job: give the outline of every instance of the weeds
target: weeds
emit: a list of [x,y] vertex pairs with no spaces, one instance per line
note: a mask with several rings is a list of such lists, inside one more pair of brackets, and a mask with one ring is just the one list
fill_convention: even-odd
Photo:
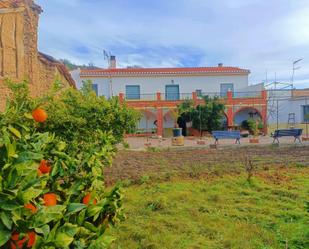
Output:
[[151,177],[147,175],[142,175],[144,176],[141,176],[138,182],[138,183],[142,185],[143,184],[149,183],[151,179]]
[[152,211],[158,211],[166,209],[167,205],[167,200],[164,198],[162,198],[160,199],[148,202],[146,205],[146,208]]
[[156,147],[147,147],[147,152],[155,152],[153,153],[157,152],[160,152],[161,151],[160,148]]
[[247,174],[247,181],[250,185],[251,184],[251,180],[254,174],[255,168],[253,164],[252,159],[248,156],[250,155],[246,155],[245,158],[245,167]]

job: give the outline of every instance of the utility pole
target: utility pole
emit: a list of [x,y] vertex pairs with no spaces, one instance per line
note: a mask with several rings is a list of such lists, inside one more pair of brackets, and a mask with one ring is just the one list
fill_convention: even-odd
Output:
[[278,98],[276,102],[278,103],[276,103],[277,105],[276,110],[277,108],[276,113],[276,121],[277,131],[279,128],[279,101]]

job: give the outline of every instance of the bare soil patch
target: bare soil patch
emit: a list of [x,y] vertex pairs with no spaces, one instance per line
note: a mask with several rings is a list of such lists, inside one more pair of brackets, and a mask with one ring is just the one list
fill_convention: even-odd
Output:
[[[114,160],[112,167],[105,170],[106,184],[110,185],[120,180],[129,180],[135,182],[146,176],[163,180],[167,180],[173,177],[206,178],[228,174],[239,174],[245,172],[244,165],[244,158],[247,154],[251,158],[254,164],[256,173],[267,180],[277,182],[289,179],[281,179],[285,177],[281,172],[287,168],[305,167],[309,166],[309,146],[290,146],[282,147],[260,146],[249,146],[245,147],[224,148],[219,150],[191,148],[172,150],[165,150],[154,152],[137,151],[123,150],[118,152]],[[275,170],[272,174],[265,172]]]

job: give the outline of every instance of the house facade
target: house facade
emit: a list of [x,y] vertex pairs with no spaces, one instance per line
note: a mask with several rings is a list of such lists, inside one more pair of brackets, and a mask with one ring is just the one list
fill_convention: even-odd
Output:
[[[226,105],[225,119],[224,122],[227,128],[232,128],[241,124],[241,122],[249,118],[257,118],[266,124],[267,110],[267,97],[262,84],[251,86],[248,83],[249,70],[243,69],[236,67],[227,67],[219,63],[216,67],[175,68],[117,68],[112,66],[108,69],[90,70],[77,70],[70,72],[78,88],[81,88],[83,81],[91,80],[93,84],[93,88],[98,95],[107,97],[118,96],[121,101],[125,101],[129,106],[139,110],[142,114],[142,118],[139,124],[140,131],[146,133],[154,131],[159,135],[169,135],[170,131],[175,126],[175,116],[173,112],[181,102],[187,99],[193,100],[195,105],[203,103],[202,95],[219,96]],[[110,65],[116,65],[115,62]]]

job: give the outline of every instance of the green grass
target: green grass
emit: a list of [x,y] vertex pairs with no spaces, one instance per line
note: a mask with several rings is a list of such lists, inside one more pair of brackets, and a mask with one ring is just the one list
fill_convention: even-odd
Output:
[[[118,238],[112,248],[116,249],[180,249],[185,248],[226,249],[230,248],[249,249],[275,249],[287,248],[292,249],[309,248],[309,215],[306,210],[305,205],[309,198],[309,168],[296,167],[292,169],[280,172],[268,171],[264,174],[254,176],[250,184],[247,182],[245,174],[219,176],[208,180],[198,179],[173,179],[168,182],[157,183],[152,181],[143,181],[138,185],[127,184],[124,189],[125,197],[125,211],[127,219],[116,227],[109,230],[109,234]],[[280,175],[280,180],[266,177],[265,175]]]

